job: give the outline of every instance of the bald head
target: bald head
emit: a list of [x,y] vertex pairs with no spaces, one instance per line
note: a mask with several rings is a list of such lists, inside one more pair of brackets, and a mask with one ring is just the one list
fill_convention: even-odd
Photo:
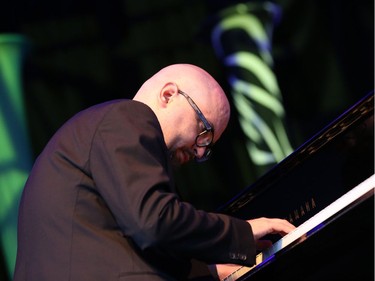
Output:
[[230,113],[230,107],[226,96],[222,88],[214,78],[207,72],[203,69],[197,66],[189,64],[173,64],[162,69],[151,77],[144,83],[136,94],[133,99],[146,104],[154,111],[161,125],[166,141],[167,145],[173,145],[173,140],[184,132],[176,131],[177,122],[185,122],[191,120],[196,122],[197,118],[196,114],[183,96],[177,93],[179,89],[184,92],[192,98],[204,115],[214,128],[215,132],[214,137],[214,143],[218,140],[228,124]]

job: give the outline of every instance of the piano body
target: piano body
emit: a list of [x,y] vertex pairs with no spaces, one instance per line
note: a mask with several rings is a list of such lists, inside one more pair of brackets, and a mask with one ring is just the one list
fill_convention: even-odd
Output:
[[238,280],[271,280],[275,278],[285,280],[374,280],[374,189],[375,185],[374,166],[374,93],[370,93],[363,98],[264,175],[226,204],[220,207],[218,211],[245,219],[260,217],[284,217],[297,226],[296,230],[282,238],[278,236],[268,236],[274,243],[272,247],[258,254],[256,265],[250,268],[242,267],[223,280],[227,281]]

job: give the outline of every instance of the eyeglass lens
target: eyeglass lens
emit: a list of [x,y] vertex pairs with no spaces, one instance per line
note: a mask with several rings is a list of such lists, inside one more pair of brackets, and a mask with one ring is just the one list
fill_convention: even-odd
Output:
[[213,136],[212,131],[209,131],[205,130],[205,131],[199,134],[196,139],[196,145],[200,147],[202,147],[209,146],[212,142]]

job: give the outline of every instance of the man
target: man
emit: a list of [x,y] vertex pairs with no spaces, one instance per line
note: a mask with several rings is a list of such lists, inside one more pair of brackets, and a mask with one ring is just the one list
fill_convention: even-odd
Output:
[[[18,241],[18,249],[14,281],[27,280],[47,281],[142,280],[187,280],[191,270],[191,260],[198,260],[208,265],[221,264],[254,265],[257,240],[269,233],[279,233],[283,236],[295,227],[284,220],[263,218],[245,221],[220,214],[203,212],[182,201],[175,192],[172,173],[172,164],[182,164],[193,159],[202,161],[209,157],[212,146],[220,137],[228,123],[230,111],[229,103],[221,87],[206,71],[194,65],[176,64],[164,68],[144,83],[132,100],[115,100],[94,106],[77,114],[57,131],[36,161],[25,186],[20,206]],[[224,276],[231,265],[217,267],[217,275]]]

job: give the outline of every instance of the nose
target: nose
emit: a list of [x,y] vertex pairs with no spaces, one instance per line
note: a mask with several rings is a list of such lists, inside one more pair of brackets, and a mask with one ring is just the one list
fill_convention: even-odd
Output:
[[198,159],[203,157],[207,148],[205,147],[199,147],[195,146],[194,151],[195,157],[198,158]]

